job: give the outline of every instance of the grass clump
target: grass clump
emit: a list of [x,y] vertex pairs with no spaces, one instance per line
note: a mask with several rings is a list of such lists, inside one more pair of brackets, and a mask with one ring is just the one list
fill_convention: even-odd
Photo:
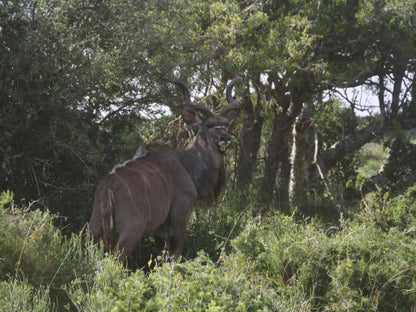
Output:
[[[33,303],[36,307],[45,301],[45,306],[49,305],[49,294],[55,303],[61,300],[66,301],[62,287],[80,275],[93,273],[96,266],[103,258],[103,252],[95,246],[88,240],[84,241],[81,234],[74,234],[70,237],[66,237],[54,224],[56,216],[47,211],[31,210],[30,207],[22,209],[14,205],[12,192],[3,192],[0,196],[0,245],[0,278],[4,295],[3,299],[13,304],[22,303],[21,309],[12,309],[11,311],[19,310],[26,311],[25,305]],[[17,294],[21,294],[21,300],[15,302],[13,292],[7,292],[7,289],[15,289]],[[35,293],[32,289],[44,289],[45,293]]]
[[153,294],[148,282],[143,272],[139,270],[129,275],[129,271],[120,264],[115,262],[113,259],[107,258],[97,266],[93,276],[85,275],[74,280],[71,284],[65,288],[73,304],[77,311],[93,312],[98,311],[141,311],[145,310],[147,301]]
[[309,302],[311,310],[328,311],[399,311],[413,311],[416,307],[416,274],[415,267],[416,251],[413,237],[397,228],[392,228],[386,232],[375,224],[361,221],[342,221],[339,228],[324,231],[321,225],[313,220],[304,224],[295,223],[290,217],[277,216],[259,225],[249,224],[246,229],[233,243],[240,257],[246,261],[246,266],[253,267],[256,272],[262,275],[272,283],[278,293],[285,293],[287,298],[295,300],[303,296],[305,302]]
[[404,193],[397,196],[391,196],[390,193],[383,193],[379,192],[370,194],[367,199],[367,205],[368,209],[367,213],[358,217],[365,223],[375,223],[378,227],[387,232],[393,229],[406,233],[416,239],[416,184],[407,189]]
[[269,311],[274,309],[275,302],[273,290],[267,287],[254,277],[238,270],[231,270],[229,264],[218,267],[202,253],[193,260],[183,263],[160,263],[146,276],[141,270],[130,274],[122,267],[111,262],[107,262],[97,271],[92,284],[87,287],[83,279],[76,280],[68,291],[78,311],[249,311]]
[[[110,257],[104,257],[102,251],[87,240],[85,248],[81,248],[81,234],[65,237],[53,224],[54,216],[47,212],[24,210],[14,207],[10,193],[0,195],[0,233],[4,238],[0,243],[0,303],[5,311],[175,311],[416,311],[416,253],[415,244],[416,210],[415,205],[416,185],[403,194],[395,197],[379,195],[351,220],[340,219],[336,226],[330,226],[314,218],[302,220],[279,214],[263,217],[253,214],[254,207],[247,205],[237,212],[228,214],[226,210],[237,207],[223,204],[221,212],[206,212],[205,221],[210,224],[199,227],[195,220],[191,225],[191,246],[196,254],[192,260],[184,259],[180,262],[163,262],[160,256],[146,264],[146,270],[131,271]],[[56,290],[67,296],[65,302],[57,301]],[[196,248],[208,250],[196,253]],[[217,229],[225,225],[223,232]],[[212,239],[215,243],[204,243]],[[235,205],[235,200],[228,203]]]
[[[77,275],[93,271],[97,260],[103,255],[99,249],[89,246],[91,242],[82,240],[82,235],[74,235],[67,237],[53,224],[56,216],[47,211],[24,209],[14,206],[10,193],[3,193],[0,208],[0,234],[2,238],[0,242],[0,249],[2,256],[0,263],[0,279],[5,280],[9,276],[20,277],[35,286],[44,286],[48,288],[58,288],[62,285],[71,281]],[[86,249],[81,248],[85,242]]]
[[4,281],[0,282],[0,310],[4,312],[26,311],[37,312],[41,312],[50,311],[52,307],[49,296],[48,292],[41,288],[36,290],[34,287],[24,282],[15,279],[8,282]]

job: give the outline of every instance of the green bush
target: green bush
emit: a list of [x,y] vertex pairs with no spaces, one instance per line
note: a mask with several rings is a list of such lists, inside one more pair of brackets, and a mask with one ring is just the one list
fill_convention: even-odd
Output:
[[276,216],[260,223],[252,222],[247,225],[245,231],[232,242],[237,254],[245,260],[245,264],[241,263],[240,266],[252,267],[256,272],[265,276],[274,286],[279,293],[283,293],[290,302],[300,302],[304,305],[313,303],[317,296],[326,292],[325,287],[329,279],[326,273],[325,268],[329,258],[326,254],[328,253],[327,247],[329,239],[321,229],[314,223],[297,224],[291,217]]
[[[13,311],[31,311],[27,306],[32,305],[34,311],[41,311],[43,306],[49,306],[49,296],[60,306],[66,303],[67,299],[62,287],[73,280],[78,276],[92,274],[103,258],[103,252],[80,234],[69,237],[64,236],[54,224],[57,216],[51,214],[47,211],[32,210],[30,206],[26,209],[22,209],[14,205],[13,196],[10,192],[3,192],[0,196],[0,281],[2,281],[2,298],[7,306],[14,306]],[[45,289],[48,291],[35,293],[33,289]]]
[[127,271],[113,262],[106,262],[98,271],[93,280],[92,285],[85,284],[86,280],[80,279],[75,281],[68,291],[75,305],[79,311],[268,311],[274,309],[276,303],[274,299],[274,292],[257,278],[246,274],[229,264],[217,267],[204,254],[200,254],[197,258],[182,264],[172,262],[156,266],[153,271],[146,276],[141,270],[129,275]]
[[332,263],[328,270],[328,275],[332,278],[326,295],[327,305],[332,310],[354,310],[358,309],[384,311],[413,311],[416,307],[416,295],[415,291],[416,279],[415,263],[416,253],[414,246],[414,240],[404,233],[393,228],[388,232],[384,232],[377,227],[369,224],[357,223],[352,223],[331,239]]
[[370,208],[369,214],[365,215],[366,220],[362,222],[375,222],[384,232],[396,227],[399,231],[403,231],[416,238],[416,184],[407,189],[403,194],[393,197],[391,197],[389,193],[376,193],[369,204]]
[[149,303],[152,309],[156,311],[260,311],[267,311],[274,308],[273,295],[273,291],[267,288],[265,284],[255,276],[247,274],[244,270],[240,270],[231,263],[225,262],[221,267],[216,267],[204,254],[200,254],[199,257],[184,264],[167,264],[160,267],[151,274],[149,278],[157,294]]
[[0,310],[3,312],[13,312],[22,311],[41,312],[50,311],[51,309],[49,294],[41,288],[42,289],[35,290],[34,287],[24,282],[21,282],[16,279],[9,282],[0,282]]
[[[12,195],[4,192],[0,197],[0,234],[1,238],[0,243],[0,280],[6,280],[8,276],[18,276],[25,279],[30,284],[37,286],[45,286],[49,288],[58,288],[62,285],[71,281],[78,275],[93,271],[98,259],[102,258],[102,251],[92,246],[89,240],[83,242],[82,235],[73,235],[68,238],[53,224],[56,217],[47,211],[31,210],[30,207],[24,210],[14,206]],[[85,242],[86,248],[81,248]]]
[[142,271],[137,271],[129,275],[127,269],[110,259],[107,259],[99,265],[93,277],[87,275],[74,280],[66,289],[74,305],[78,311],[138,311],[143,310],[146,306],[147,299],[152,293],[147,281]]
[[343,222],[339,229],[331,229],[325,233],[319,224],[313,221],[304,225],[294,223],[291,218],[278,216],[259,225],[249,224],[246,229],[233,243],[240,257],[246,259],[246,266],[252,266],[257,273],[262,275],[273,283],[276,290],[285,293],[288,299],[303,297],[310,303],[312,309],[336,311],[358,310],[397,311],[413,311],[416,307],[416,273],[415,266],[416,252],[414,239],[405,232],[392,227],[387,233],[374,224],[357,221]]
[[[10,192],[0,195],[0,234],[3,238],[0,242],[0,304],[4,311],[45,311],[49,310],[108,311],[372,311],[414,311],[416,307],[416,288],[415,209],[416,185],[404,194],[393,198],[381,197],[353,220],[340,220],[338,227],[330,227],[314,219],[300,221],[291,217],[280,215],[253,218],[251,209],[248,205],[237,214],[235,207],[228,206],[218,212],[205,212],[206,224],[202,228],[194,221],[191,225],[191,237],[196,240],[192,250],[208,248],[208,252],[198,252],[191,261],[161,263],[161,257],[148,262],[147,274],[142,270],[132,271],[115,262],[112,257],[104,257],[103,252],[87,240],[83,249],[80,234],[67,238],[53,225],[54,216],[47,212],[24,210],[15,207]],[[66,295],[67,302],[60,302],[52,295],[54,291]],[[228,238],[231,238],[230,249],[222,249]],[[226,216],[230,210],[234,211],[234,218]],[[197,245],[198,232],[202,235]],[[231,200],[224,205],[237,203]],[[210,227],[212,232],[203,234]],[[208,243],[211,236],[215,243]],[[218,229],[225,225],[223,231]]]

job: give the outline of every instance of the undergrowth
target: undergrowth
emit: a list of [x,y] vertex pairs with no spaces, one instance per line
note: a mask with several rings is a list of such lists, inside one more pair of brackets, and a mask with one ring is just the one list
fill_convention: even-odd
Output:
[[53,223],[55,216],[46,211],[33,211],[29,208],[23,209],[14,206],[11,193],[3,193],[0,198],[0,301],[1,311],[236,311],[416,311],[415,231],[416,227],[416,185],[402,195],[394,197],[384,194],[378,195],[352,220],[340,219],[336,226],[329,226],[315,218],[300,220],[276,213],[267,217],[258,216],[258,209],[249,203],[243,204],[231,197],[226,199],[213,210],[200,210],[190,224],[187,241],[188,255],[179,262],[164,262],[159,255],[147,259],[146,270],[130,270],[115,261],[80,233],[66,238]]

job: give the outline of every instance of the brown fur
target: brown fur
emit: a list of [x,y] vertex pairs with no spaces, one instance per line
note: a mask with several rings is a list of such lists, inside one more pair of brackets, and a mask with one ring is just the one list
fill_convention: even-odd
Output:
[[[110,251],[113,231],[118,234],[116,249],[122,251],[121,261],[130,254],[146,233],[157,233],[166,240],[170,253],[176,258],[182,253],[187,221],[196,200],[209,200],[216,197],[224,180],[224,153],[222,147],[229,141],[228,132],[228,126],[238,113],[238,105],[231,103],[224,108],[220,115],[213,114],[205,107],[188,104],[182,110],[184,120],[189,124],[198,126],[200,130],[194,141],[182,149],[176,150],[167,145],[155,143],[141,149],[136,158],[117,166],[101,180],[95,194],[93,210],[90,222],[90,232],[96,238],[102,237],[106,248]],[[240,79],[235,78],[227,88],[227,93]]]

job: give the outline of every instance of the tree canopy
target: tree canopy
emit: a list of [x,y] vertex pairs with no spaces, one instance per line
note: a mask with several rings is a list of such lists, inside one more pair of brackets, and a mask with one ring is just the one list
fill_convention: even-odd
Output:
[[[149,119],[143,112],[151,111],[155,104],[167,105],[176,116],[180,101],[174,88],[162,80],[166,74],[186,80],[193,94],[215,108],[222,103],[224,89],[235,68],[244,78],[244,85],[235,94],[241,103],[241,121],[236,129],[235,151],[231,155],[236,177],[229,183],[244,189],[259,184],[259,199],[277,202],[276,209],[282,209],[291,199],[289,193],[290,183],[298,183],[311,194],[334,193],[335,185],[355,178],[355,168],[351,158],[364,144],[380,138],[392,130],[414,128],[416,115],[415,102],[416,2],[395,0],[277,1],[191,1],[187,0],[171,1],[77,1],[24,0],[0,2],[0,153],[0,189],[12,189],[20,198],[56,208],[76,228],[82,226],[89,216],[93,192],[98,179],[117,162],[126,158],[146,139],[175,137],[175,129],[166,127],[166,119]],[[376,97],[376,113],[357,98],[338,99],[344,89],[361,86]],[[291,157],[296,143],[298,153],[307,148],[312,150],[303,152],[310,157]],[[292,137],[293,128],[296,137],[315,142],[308,147]],[[346,173],[341,182],[335,178],[340,170]],[[366,119],[356,115],[362,111],[368,111]],[[301,164],[301,170],[291,170]]]

